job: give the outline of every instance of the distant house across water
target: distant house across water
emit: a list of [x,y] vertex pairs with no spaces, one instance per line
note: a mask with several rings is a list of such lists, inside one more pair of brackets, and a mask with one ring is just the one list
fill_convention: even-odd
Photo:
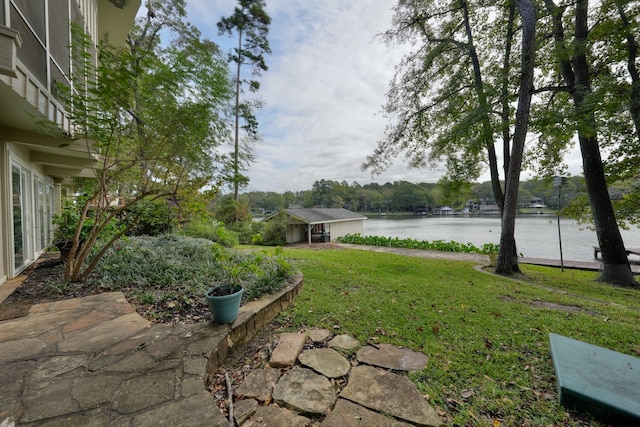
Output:
[[454,214],[454,210],[451,208],[447,206],[443,206],[439,208],[436,208],[435,213],[437,215],[452,215]]

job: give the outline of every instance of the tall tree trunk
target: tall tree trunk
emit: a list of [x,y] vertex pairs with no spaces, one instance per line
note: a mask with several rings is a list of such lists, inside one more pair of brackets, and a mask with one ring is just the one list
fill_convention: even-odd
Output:
[[501,212],[503,210],[504,200],[504,194],[500,185],[497,156],[496,155],[493,137],[493,131],[489,114],[491,110],[491,105],[489,105],[482,80],[482,73],[480,64],[475,47],[472,34],[467,1],[462,0],[461,4],[463,12],[465,31],[467,39],[468,53],[472,63],[474,76],[474,86],[482,112],[482,137],[487,151],[493,194]]
[[[233,165],[234,201],[238,202],[239,198],[239,173],[240,169],[239,162],[239,131],[240,109],[240,97],[241,75],[242,42],[242,29],[241,26],[238,30],[238,54],[236,81],[235,106],[234,142]],[[236,222],[238,219],[236,215]]]
[[503,61],[501,99],[502,108],[501,117],[503,144],[503,162],[504,176],[507,177],[509,168],[511,140],[511,106],[509,86],[510,76],[509,75],[513,40],[514,38],[514,26],[516,10],[515,0],[508,0],[508,7],[507,36]]
[[516,114],[515,130],[508,169],[505,193],[505,203],[501,223],[501,230],[500,249],[496,266],[496,273],[508,275],[519,272],[514,237],[518,190],[525,142],[528,128],[533,87],[533,79],[536,47],[535,40],[536,10],[532,0],[515,0],[523,23],[521,76],[518,103]]
[[561,73],[573,101],[578,123],[578,135],[583,164],[583,168],[588,196],[594,220],[598,242],[602,252],[603,270],[598,280],[605,282],[633,286],[637,285],[632,274],[622,238],[620,234],[615,215],[608,192],[597,135],[597,126],[594,112],[586,99],[591,92],[590,73],[587,56],[588,16],[588,0],[578,0],[576,4],[575,21],[575,37],[572,59],[568,54],[562,24],[562,10],[555,5],[552,0],[544,0],[552,16],[554,28],[554,37]]

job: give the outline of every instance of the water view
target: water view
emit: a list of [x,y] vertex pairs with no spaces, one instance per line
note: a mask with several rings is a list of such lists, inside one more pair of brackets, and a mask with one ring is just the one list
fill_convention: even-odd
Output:
[[[445,215],[425,218],[403,217],[369,217],[364,223],[363,235],[373,235],[431,241],[435,240],[454,241],[473,244],[479,247],[485,243],[499,243],[501,226],[499,217],[486,217]],[[557,217],[550,215],[528,215],[517,217],[515,233],[518,252],[527,257],[560,259]],[[598,245],[595,232],[569,219],[561,219],[560,227],[564,260],[593,261],[593,247]],[[640,229],[634,228],[621,231],[626,247],[640,247]],[[632,261],[638,257],[631,256]]]

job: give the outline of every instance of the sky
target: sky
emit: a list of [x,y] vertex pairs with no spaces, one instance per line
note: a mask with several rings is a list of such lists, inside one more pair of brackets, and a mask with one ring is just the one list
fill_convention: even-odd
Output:
[[[361,170],[361,165],[384,137],[385,128],[389,123],[382,113],[385,96],[396,66],[409,50],[409,46],[388,46],[375,36],[391,28],[393,0],[266,0],[266,10],[272,19],[269,35],[272,54],[265,57],[269,68],[260,78],[261,87],[257,95],[267,104],[257,114],[262,141],[255,147],[257,158],[247,171],[251,182],[245,191],[301,191],[311,189],[314,182],[323,179],[364,185],[372,182],[383,183],[403,180],[414,182],[436,182],[445,174],[442,169],[411,169],[400,157],[380,176]],[[229,50],[235,40],[224,35],[218,36],[216,23],[224,16],[230,16],[237,0],[187,0],[189,21],[200,29],[204,35]],[[479,181],[489,180],[488,174]]]

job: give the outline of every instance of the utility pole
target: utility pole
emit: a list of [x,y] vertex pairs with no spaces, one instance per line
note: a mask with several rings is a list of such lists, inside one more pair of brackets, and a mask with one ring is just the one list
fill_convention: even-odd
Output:
[[553,182],[553,186],[558,188],[558,199],[557,220],[558,234],[559,240],[559,244],[561,267],[561,271],[564,272],[563,256],[561,235],[560,220],[561,198],[561,189],[562,185],[566,184],[568,179],[567,177],[559,176],[555,176]]

